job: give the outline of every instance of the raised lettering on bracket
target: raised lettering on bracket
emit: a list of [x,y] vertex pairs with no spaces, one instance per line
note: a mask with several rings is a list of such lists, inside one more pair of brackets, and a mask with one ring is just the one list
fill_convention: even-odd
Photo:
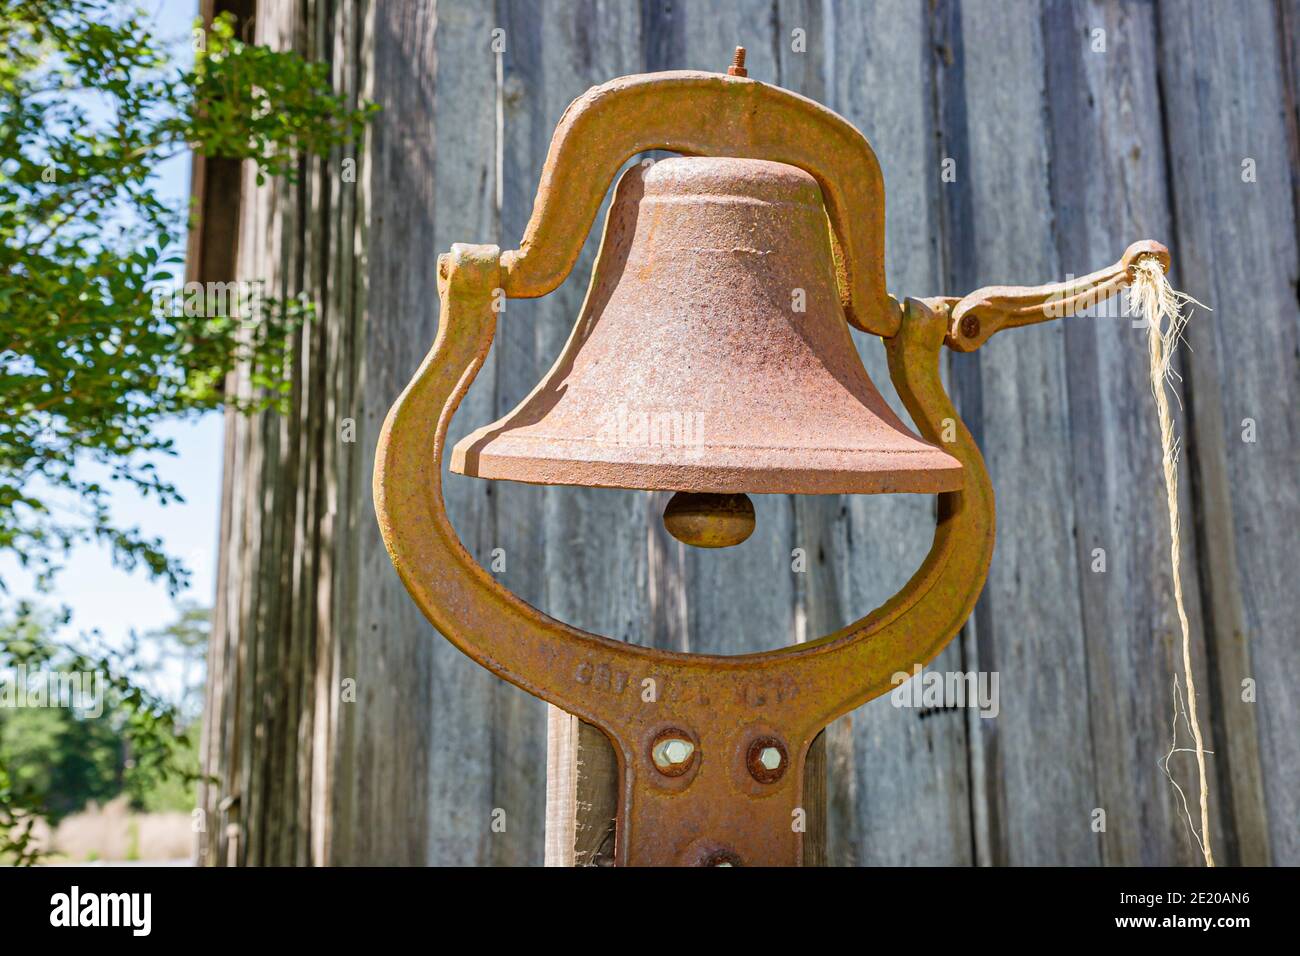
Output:
[[586,685],[602,692],[616,695],[622,693],[629,683],[629,675],[626,671],[616,670],[604,663],[594,665],[589,661],[584,661],[578,664],[574,674],[574,679],[580,684]]
[[739,688],[739,699],[747,706],[758,708],[791,700],[797,695],[797,687],[793,680],[788,678],[780,678],[771,682],[755,683],[742,683]]

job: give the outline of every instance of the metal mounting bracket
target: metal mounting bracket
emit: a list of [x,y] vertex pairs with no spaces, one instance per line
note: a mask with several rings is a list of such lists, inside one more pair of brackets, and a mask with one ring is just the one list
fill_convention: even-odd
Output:
[[[441,316],[433,348],[385,420],[377,451],[373,492],[379,524],[395,567],[423,613],[451,643],[495,674],[603,730],[617,753],[620,781],[614,860],[621,865],[798,865],[803,859],[802,833],[793,823],[802,804],[805,759],[812,739],[831,721],[892,688],[893,675],[929,663],[964,625],[985,582],[995,539],[994,495],[980,452],[943,389],[938,362],[942,347],[974,349],[998,328],[1053,317],[1040,308],[1053,294],[1076,300],[1082,286],[1109,295],[1122,284],[1129,261],[1077,282],[1026,290],[997,287],[965,297],[894,301],[884,282],[884,197],[879,165],[864,137],[841,117],[810,100],[740,75],[677,72],[625,77],[589,91],[567,109],[552,142],[531,220],[519,249],[502,254],[496,246],[457,245],[437,263]],[[887,603],[858,621],[810,643],[737,657],[680,654],[631,645],[573,628],[535,609],[500,585],[463,547],[446,513],[441,479],[449,422],[487,355],[496,329],[495,296],[538,297],[557,287],[571,270],[609,184],[624,161],[641,151],[658,148],[690,154],[760,158],[797,165],[817,177],[825,197],[845,312],[856,327],[883,337],[892,380],[923,438],[950,452],[963,465],[964,487],[938,496],[938,520],[930,553],[905,587]]]

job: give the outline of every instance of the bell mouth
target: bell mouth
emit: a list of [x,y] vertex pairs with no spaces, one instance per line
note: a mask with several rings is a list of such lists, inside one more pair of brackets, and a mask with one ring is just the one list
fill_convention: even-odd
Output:
[[764,494],[876,494],[907,493],[935,494],[962,490],[965,475],[959,462],[943,451],[914,439],[915,449],[800,448],[634,445],[537,438],[507,431],[494,436],[486,448],[467,438],[454,448],[450,468],[455,473],[475,477],[540,484],[723,495]]

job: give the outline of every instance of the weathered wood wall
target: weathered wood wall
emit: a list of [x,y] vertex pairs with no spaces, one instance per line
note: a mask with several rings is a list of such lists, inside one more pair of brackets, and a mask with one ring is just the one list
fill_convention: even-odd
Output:
[[[301,185],[242,185],[239,273],[315,299],[321,318],[301,336],[290,415],[228,422],[222,552],[209,703],[206,861],[216,863],[540,863],[547,717],[543,705],[476,668],[422,622],[391,569],[373,521],[369,480],[378,425],[433,338],[436,255],[455,241],[518,243],[552,130],[566,104],[589,86],[621,74],[671,68],[723,69],[735,44],[748,47],[750,75],[823,101],[865,131],[885,169],[890,291],[910,295],[965,292],[990,282],[1042,282],[1112,263],[1131,239],[1159,237],[1174,251],[1174,282],[1215,310],[1194,318],[1182,362],[1184,555],[1211,765],[1214,848],[1223,863],[1300,863],[1300,590],[1293,582],[1300,522],[1300,307],[1299,303],[1296,0],[1118,2],[727,0],[390,0],[260,0],[257,36],[332,61],[339,86],[384,107],[361,148],[305,164]],[[999,543],[982,603],[936,669],[997,671],[1001,694],[996,720],[963,709],[924,713],[877,700],[829,729],[829,862],[848,864],[1190,864],[1199,860],[1175,791],[1158,766],[1169,747],[1177,640],[1158,449],[1141,332],[1124,319],[1101,317],[1051,323],[999,337],[975,355],[951,357],[949,384],[987,459],[999,497]],[[468,547],[486,565],[500,548],[505,584],[549,612],[588,629],[659,646],[730,654],[812,637],[869,611],[904,583],[927,549],[934,501],[924,498],[760,498],[754,538],[725,554],[686,552],[658,529],[658,500],[642,493],[539,488],[451,478],[452,514]],[[454,437],[511,409],[550,365],[577,314],[596,240],[568,283],[545,300],[509,302],[491,357],[454,424]],[[892,397],[879,343],[857,337],[872,377]],[[1189,754],[1171,763],[1184,791],[1192,784]],[[805,574],[790,570],[794,548],[809,556]],[[1106,831],[1093,832],[1094,809],[1106,810]]]

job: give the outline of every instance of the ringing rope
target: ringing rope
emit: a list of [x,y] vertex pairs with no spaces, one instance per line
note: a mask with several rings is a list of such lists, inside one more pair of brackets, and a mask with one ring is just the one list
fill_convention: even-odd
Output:
[[[1143,317],[1147,325],[1150,381],[1157,411],[1162,447],[1162,462],[1170,529],[1170,551],[1174,596],[1182,637],[1182,662],[1186,692],[1186,711],[1176,675],[1173,681],[1174,698],[1173,737],[1170,750],[1163,760],[1164,772],[1179,794],[1188,826],[1201,851],[1207,866],[1215,866],[1209,835],[1207,770],[1191,658],[1190,628],[1184,604],[1180,565],[1181,538],[1179,517],[1177,464],[1179,443],[1175,435],[1168,394],[1178,376],[1172,365],[1172,359],[1189,316],[1188,305],[1204,306],[1189,296],[1173,289],[1159,260],[1153,254],[1139,257],[1134,266],[1135,277],[1129,289],[1130,309]],[[1199,790],[1200,834],[1196,831],[1184,792],[1169,771],[1169,762],[1175,753],[1193,750],[1177,747],[1178,719],[1181,714],[1190,729],[1195,745]]]

